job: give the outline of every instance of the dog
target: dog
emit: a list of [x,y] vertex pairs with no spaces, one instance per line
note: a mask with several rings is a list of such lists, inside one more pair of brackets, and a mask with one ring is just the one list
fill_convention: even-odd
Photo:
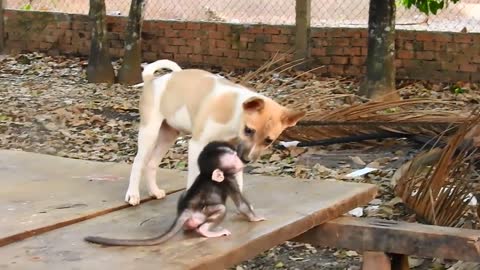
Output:
[[[199,172],[197,161],[200,152],[209,142],[220,140],[227,141],[235,145],[239,156],[245,164],[258,159],[263,150],[270,146],[285,129],[293,126],[304,116],[306,112],[288,109],[269,98],[253,91],[239,84],[233,83],[225,78],[200,69],[183,69],[175,62],[164,59],[146,65],[142,73],[143,87],[139,105],[140,117],[137,152],[132,165],[128,188],[125,197],[125,201],[132,205],[138,205],[140,201],[139,188],[141,177],[145,176],[150,195],[160,199],[165,197],[165,191],[158,187],[156,181],[156,173],[161,160],[180,135],[191,135],[188,145],[188,163],[187,190],[192,185]],[[243,191],[243,171],[235,175],[239,188]],[[162,69],[168,69],[173,72],[155,78],[154,72]]]

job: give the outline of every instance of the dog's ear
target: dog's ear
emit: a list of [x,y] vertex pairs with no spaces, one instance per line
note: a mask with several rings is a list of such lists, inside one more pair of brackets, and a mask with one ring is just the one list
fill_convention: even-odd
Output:
[[246,112],[250,113],[257,112],[261,112],[263,109],[265,105],[265,103],[263,99],[259,97],[252,97],[243,102],[243,108]]
[[289,110],[288,109],[283,113],[282,122],[286,127],[291,127],[296,125],[299,120],[305,116],[306,112],[303,111]]

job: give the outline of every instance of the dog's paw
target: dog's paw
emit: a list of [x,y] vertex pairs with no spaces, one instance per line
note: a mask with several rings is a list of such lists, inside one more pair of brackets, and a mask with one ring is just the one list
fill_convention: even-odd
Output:
[[125,197],[125,201],[131,205],[138,205],[140,202],[140,195],[138,191],[134,192],[128,190]]
[[150,189],[149,192],[150,195],[155,197],[157,199],[161,199],[165,197],[166,195],[166,194],[165,190],[157,188],[153,189]]

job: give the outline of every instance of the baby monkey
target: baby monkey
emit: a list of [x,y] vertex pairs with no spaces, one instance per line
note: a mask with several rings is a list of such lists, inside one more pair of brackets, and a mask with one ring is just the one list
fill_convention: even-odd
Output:
[[[198,163],[200,172],[192,186],[180,196],[177,205],[177,215],[175,220],[169,229],[161,235],[153,238],[145,239],[115,239],[92,236],[85,237],[86,241],[105,245],[124,246],[156,245],[164,242],[172,237],[183,228],[185,230],[193,230],[205,237],[217,237],[230,235],[232,233],[226,229],[217,226],[223,221],[226,215],[226,201],[229,196],[232,199],[240,213],[247,217],[249,221],[261,221],[266,219],[255,214],[251,205],[242,194],[235,179],[234,175],[242,170],[244,165],[238,156],[234,148],[226,142],[215,141],[206,145],[200,154],[198,159]],[[216,226],[217,230],[211,230]]]

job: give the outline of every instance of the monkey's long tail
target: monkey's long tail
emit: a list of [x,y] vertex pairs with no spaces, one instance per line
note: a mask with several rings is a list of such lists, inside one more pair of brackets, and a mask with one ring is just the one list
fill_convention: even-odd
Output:
[[88,236],[84,238],[85,241],[98,244],[113,246],[140,246],[157,245],[162,243],[174,236],[177,232],[181,230],[184,224],[191,216],[191,214],[185,211],[179,216],[178,216],[167,231],[159,236],[151,238],[143,239],[115,239],[96,236]]

